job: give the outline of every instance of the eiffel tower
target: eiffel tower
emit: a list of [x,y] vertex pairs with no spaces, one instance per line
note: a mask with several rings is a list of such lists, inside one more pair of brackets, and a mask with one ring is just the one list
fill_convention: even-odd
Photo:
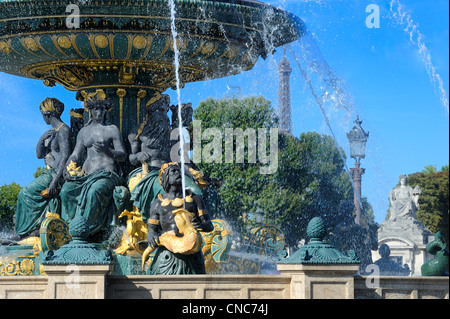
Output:
[[286,58],[285,51],[282,61],[278,64],[279,84],[278,109],[279,125],[279,132],[287,134],[292,134],[292,120],[291,105],[290,82],[290,77],[292,70],[290,63]]

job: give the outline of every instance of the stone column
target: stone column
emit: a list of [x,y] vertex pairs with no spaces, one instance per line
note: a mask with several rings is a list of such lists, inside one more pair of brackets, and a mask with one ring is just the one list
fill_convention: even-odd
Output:
[[350,168],[350,171],[352,176],[354,187],[354,204],[356,212],[355,217],[355,222],[357,225],[361,225],[361,207],[360,203],[361,197],[361,191],[362,187],[361,184],[362,180],[362,176],[365,172],[365,169],[360,167],[360,164],[357,160],[355,163],[355,168]]
[[301,248],[291,256],[278,262],[277,267],[281,274],[291,276],[291,284],[290,295],[291,299],[354,299],[354,276],[360,267],[360,263],[354,252],[349,252],[350,256],[346,256],[337,250],[333,246],[323,242],[326,232],[323,221],[319,216],[312,219],[308,225],[307,234],[311,239],[309,243]]
[[106,299],[106,275],[112,271],[112,265],[45,265],[44,268],[48,278],[47,285],[48,285],[47,292],[49,299]]
[[106,275],[113,270],[112,254],[107,250],[100,250],[93,244],[88,243],[86,239],[89,233],[89,225],[85,218],[81,216],[77,216],[71,222],[69,226],[69,230],[72,240],[67,244],[54,251],[50,250],[45,252],[42,264],[48,278],[48,299],[104,299],[106,296]]
[[291,276],[291,282],[290,299],[354,299],[354,276],[359,268],[359,264],[353,265],[338,264],[318,265],[288,264],[280,264],[276,267],[282,274]]

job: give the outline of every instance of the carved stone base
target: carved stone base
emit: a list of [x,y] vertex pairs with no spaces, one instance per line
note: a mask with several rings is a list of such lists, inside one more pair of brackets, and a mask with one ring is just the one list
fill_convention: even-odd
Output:
[[[378,241],[379,245],[386,244],[389,246],[391,253],[390,258],[395,261],[401,266],[407,265],[411,270],[411,276],[419,276],[421,272],[420,268],[430,257],[426,251],[426,246],[428,242],[432,240],[433,236],[431,232],[419,221],[413,218],[401,218],[394,220],[390,220],[383,222],[378,230]],[[381,257],[378,252],[373,251],[372,255],[373,261],[380,259]]]

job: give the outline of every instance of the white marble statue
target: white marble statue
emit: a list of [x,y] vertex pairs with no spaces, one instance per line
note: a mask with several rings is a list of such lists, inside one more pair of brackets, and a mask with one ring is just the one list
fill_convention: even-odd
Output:
[[390,214],[390,220],[394,221],[398,219],[410,217],[411,218],[416,218],[416,212],[419,208],[419,198],[422,192],[421,188],[417,185],[414,189],[411,187],[406,185],[406,181],[407,179],[405,175],[401,175],[399,178],[400,185],[395,187],[389,194],[390,208],[389,210]]

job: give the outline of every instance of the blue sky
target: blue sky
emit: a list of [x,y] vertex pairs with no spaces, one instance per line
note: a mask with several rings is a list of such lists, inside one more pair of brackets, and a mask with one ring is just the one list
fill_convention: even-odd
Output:
[[[345,135],[353,126],[352,122],[358,113],[362,120],[364,129],[370,132],[366,157],[361,164],[366,170],[363,180],[362,193],[367,196],[375,211],[376,220],[380,222],[384,219],[388,206],[388,193],[397,183],[399,175],[414,173],[423,169],[425,165],[433,164],[439,168],[449,163],[449,120],[448,107],[441,102],[438,82],[432,81],[426,66],[433,66],[436,80],[438,74],[442,82],[444,91],[448,95],[449,79],[449,0],[401,0],[402,9],[416,28],[405,32],[406,24],[399,21],[390,11],[389,1],[338,0],[320,1],[274,0],[265,2],[284,8],[303,19],[313,36],[324,58],[333,71],[343,82],[353,101],[353,106],[350,112],[328,108],[327,112],[333,132],[339,145],[348,153],[348,142]],[[48,128],[43,121],[38,108],[40,102],[47,97],[56,97],[67,105],[63,120],[68,123],[68,110],[80,106],[73,92],[69,92],[60,86],[48,88],[39,81],[25,79],[0,73],[0,94],[2,101],[0,108],[0,185],[16,182],[23,186],[31,182],[36,167],[43,166],[43,162],[35,157],[35,147],[38,139]],[[254,69],[238,76],[207,82],[187,84],[181,92],[182,102],[192,102],[195,107],[204,99],[238,96],[263,95],[277,107],[278,78],[276,68],[282,56],[282,49],[273,55],[258,62]],[[288,54],[293,70],[291,78],[294,135],[310,130],[330,135],[330,130],[305,83],[292,57]],[[380,28],[366,28],[366,6],[374,3],[380,7]],[[296,56],[300,56],[298,43],[290,46]],[[177,100],[175,91],[169,90],[173,103]],[[347,166],[353,168],[353,160],[348,159]],[[419,33],[423,37],[417,42]]]

